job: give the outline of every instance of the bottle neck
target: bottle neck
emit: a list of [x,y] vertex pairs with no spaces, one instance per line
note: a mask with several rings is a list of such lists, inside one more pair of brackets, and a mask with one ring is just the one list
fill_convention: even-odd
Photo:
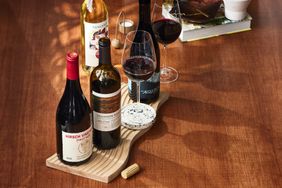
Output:
[[139,0],[139,24],[151,24],[151,16],[150,7],[151,1],[149,0]]
[[82,92],[82,91],[79,79],[75,80],[73,80],[67,79],[66,82],[65,90],[69,90],[67,91],[72,93],[71,91],[77,92],[78,91],[79,93]]
[[78,62],[69,62],[68,60],[67,65],[67,79],[70,80],[79,80],[79,71]]
[[110,47],[103,47],[99,46],[99,65],[111,65],[111,56]]
[[79,77],[79,71],[78,58],[76,59],[67,59],[67,75],[66,88],[70,89],[71,90],[76,90],[81,92],[82,91],[81,89]]

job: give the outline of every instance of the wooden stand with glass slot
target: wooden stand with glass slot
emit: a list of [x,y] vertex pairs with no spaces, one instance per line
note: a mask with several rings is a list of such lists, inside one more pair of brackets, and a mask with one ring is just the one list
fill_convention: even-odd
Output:
[[[150,127],[146,129],[140,130],[131,130],[121,126],[121,143],[115,149],[107,150],[98,150],[94,148],[92,157],[91,157],[90,161],[86,163],[79,166],[69,166],[62,163],[58,158],[56,153],[54,154],[46,160],[46,166],[63,171],[69,173],[88,178],[106,183],[108,183],[120,174],[120,173],[126,166],[128,160],[130,149],[133,143],[150,129]],[[150,105],[157,111],[160,106],[166,101],[168,100],[169,96],[167,93],[161,92],[159,99],[155,102]],[[132,102],[129,97],[126,84],[122,84],[122,90],[121,105],[124,106]]]

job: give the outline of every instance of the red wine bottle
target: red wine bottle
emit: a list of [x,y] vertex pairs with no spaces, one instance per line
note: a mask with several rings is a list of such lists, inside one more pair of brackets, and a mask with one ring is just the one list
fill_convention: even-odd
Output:
[[104,37],[99,40],[99,65],[92,71],[90,79],[90,83],[91,107],[93,116],[94,128],[94,145],[99,149],[110,149],[115,147],[119,144],[120,140],[121,111],[120,109],[121,93],[121,78],[119,72],[113,67],[111,63],[110,42],[109,38]]
[[[155,36],[152,28],[151,17],[151,12],[150,8],[151,2],[150,0],[139,0],[139,19],[138,30],[144,30],[150,33],[152,38],[155,50],[156,57],[157,63],[156,69],[154,73],[149,79],[145,81],[140,83],[140,98],[141,102],[145,103],[149,103],[154,101],[158,99],[160,90],[160,52],[158,43]],[[130,97],[135,101],[136,101],[136,94],[137,90],[136,83],[131,81],[129,78],[128,83],[128,88]],[[138,36],[136,36],[134,40],[138,40]]]
[[70,165],[78,165],[83,163],[90,159],[92,152],[93,146],[92,137],[92,129],[90,118],[90,107],[82,91],[80,84],[79,78],[78,53],[68,53],[66,57],[67,65],[67,79],[64,92],[62,97],[58,105],[56,115],[56,125],[57,147],[57,154],[59,159],[64,163]]

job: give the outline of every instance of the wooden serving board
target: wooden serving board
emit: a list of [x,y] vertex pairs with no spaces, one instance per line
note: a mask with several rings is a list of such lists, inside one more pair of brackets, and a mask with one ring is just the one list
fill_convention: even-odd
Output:
[[[93,154],[90,160],[86,163],[79,166],[69,166],[62,163],[58,158],[56,153],[49,157],[46,161],[46,166],[66,172],[99,181],[107,183],[109,182],[119,175],[120,173],[125,167],[127,163],[131,147],[133,143],[150,129],[150,127],[146,129],[142,130],[131,130],[121,126],[121,143],[116,148],[109,150],[97,150],[95,147],[93,150]],[[128,104],[132,103],[127,90],[127,84],[122,84],[122,90],[121,105],[124,106]],[[157,111],[160,106],[169,98],[169,94],[161,92],[158,100],[150,105]]]

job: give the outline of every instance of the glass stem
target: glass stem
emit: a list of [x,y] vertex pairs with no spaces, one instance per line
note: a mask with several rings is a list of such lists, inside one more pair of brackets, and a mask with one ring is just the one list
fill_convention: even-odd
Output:
[[141,93],[140,88],[140,82],[138,81],[136,82],[137,90],[137,103],[140,103],[140,91]]
[[[167,48],[165,44],[163,45],[164,51],[164,57],[163,66],[163,70],[166,71],[167,63]],[[164,73],[165,73],[165,72],[164,71]]]

